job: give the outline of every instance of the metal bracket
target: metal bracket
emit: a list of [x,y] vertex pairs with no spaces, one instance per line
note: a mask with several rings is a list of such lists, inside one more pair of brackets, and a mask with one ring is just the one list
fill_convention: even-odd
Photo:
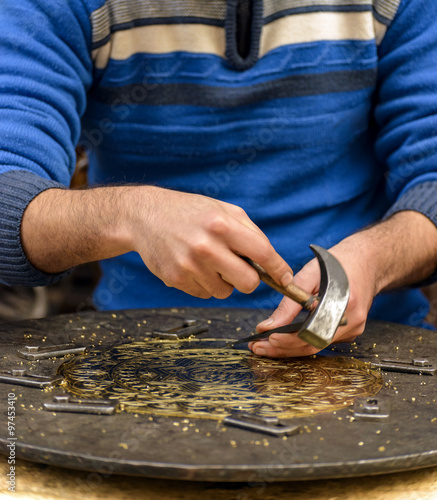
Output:
[[86,347],[81,346],[77,346],[74,344],[61,344],[59,345],[53,345],[43,346],[39,345],[35,346],[25,346],[24,348],[17,351],[18,355],[26,359],[31,361],[50,358],[55,357],[62,357],[69,354],[80,354],[85,352]]
[[197,335],[206,331],[208,331],[208,325],[199,321],[195,319],[185,319],[181,325],[169,329],[161,330],[155,330],[151,333],[153,338],[166,339],[179,339],[186,338],[193,335]]
[[101,399],[97,400],[89,399],[83,399],[73,398],[68,395],[59,395],[54,397],[52,403],[44,403],[44,408],[47,410],[57,412],[69,412],[90,414],[111,415],[115,413],[119,406],[118,400],[107,400]]
[[24,386],[30,387],[43,388],[54,386],[60,384],[64,378],[61,376],[45,376],[28,373],[23,369],[12,369],[11,371],[5,372],[0,372],[0,382]]
[[432,368],[432,364],[430,363],[428,359],[416,358],[410,361],[405,360],[387,359],[383,359],[380,361],[371,363],[371,368],[380,368],[384,371],[391,371],[405,373],[423,374],[430,375],[434,375],[436,371],[436,368]]
[[277,417],[268,417],[247,413],[234,412],[231,416],[225,417],[223,421],[224,424],[244,429],[267,434],[278,437],[296,434],[300,432],[300,425],[282,425]]
[[389,418],[389,412],[388,401],[383,399],[371,398],[357,398],[354,403],[354,420],[361,421],[382,421]]

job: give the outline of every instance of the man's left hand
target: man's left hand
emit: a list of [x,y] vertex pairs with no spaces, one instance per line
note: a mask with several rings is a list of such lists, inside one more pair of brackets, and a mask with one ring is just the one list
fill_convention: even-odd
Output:
[[[351,342],[364,331],[367,318],[373,299],[380,291],[417,282],[429,276],[437,267],[437,229],[431,221],[418,212],[406,211],[396,214],[386,221],[350,236],[331,248],[330,252],[339,260],[347,275],[350,287],[350,297],[346,313],[348,324],[338,328],[332,343]],[[249,344],[250,349],[259,356],[278,357],[306,356],[317,353],[319,349],[310,345],[298,338],[297,334],[277,334],[271,334],[268,340],[258,341]],[[257,332],[263,332],[290,323],[301,310],[301,306],[285,296],[272,316],[258,325]],[[320,270],[317,260],[313,258],[294,278],[294,283],[310,293],[318,294],[320,281]]]

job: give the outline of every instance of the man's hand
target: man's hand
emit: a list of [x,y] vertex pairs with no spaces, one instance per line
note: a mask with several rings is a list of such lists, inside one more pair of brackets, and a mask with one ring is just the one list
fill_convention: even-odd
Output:
[[[330,250],[342,265],[348,277],[350,288],[350,298],[346,314],[349,323],[343,327],[339,327],[333,342],[351,342],[364,331],[368,312],[374,298],[380,291],[414,283],[427,277],[437,268],[437,229],[431,221],[419,213],[407,211],[398,213],[386,221],[348,237]],[[250,343],[251,350],[258,355],[273,357],[306,356],[317,353],[319,349],[309,345],[298,338],[296,334],[272,334],[268,340]],[[259,324],[257,330],[262,332],[291,322],[300,310],[300,306],[289,299],[285,297],[269,319]],[[317,294],[320,282],[320,271],[317,261],[313,258],[295,277],[293,283],[312,293]]]
[[238,255],[244,255],[259,263],[281,284],[291,281],[291,270],[284,260],[278,255],[264,234],[260,230],[239,207],[204,196],[161,189],[155,189],[151,194],[152,199],[148,204],[148,213],[139,211],[131,230],[137,235],[134,239],[134,248],[142,257],[147,267],[169,286],[177,288],[197,297],[208,298],[212,296],[223,299],[231,294],[234,287],[244,293],[251,293],[259,284],[258,274],[245,262]]
[[225,298],[230,295],[234,287],[244,293],[251,293],[259,284],[258,274],[238,256],[244,255],[259,263],[279,283],[286,285],[292,280],[292,272],[288,265],[276,252],[266,237],[241,208],[200,195],[185,193],[149,186],[124,186],[101,188],[79,191],[53,189],[43,192],[30,203],[24,214],[22,224],[22,242],[27,256],[34,266],[47,273],[56,273],[82,263],[113,257],[131,251],[138,252],[149,269],[169,286],[177,288],[197,297],[206,298],[212,297]]

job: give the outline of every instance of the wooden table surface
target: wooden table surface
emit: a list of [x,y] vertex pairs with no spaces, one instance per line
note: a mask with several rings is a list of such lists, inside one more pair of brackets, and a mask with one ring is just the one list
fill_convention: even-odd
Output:
[[16,493],[8,493],[6,480],[9,467],[5,457],[0,457],[0,498],[8,498],[16,500],[116,500],[138,499],[142,500],[313,500],[437,500],[437,467],[401,473],[369,477],[250,485],[239,483],[202,483],[152,479],[114,475],[106,478],[94,473],[65,469],[22,461],[17,461],[16,476]]

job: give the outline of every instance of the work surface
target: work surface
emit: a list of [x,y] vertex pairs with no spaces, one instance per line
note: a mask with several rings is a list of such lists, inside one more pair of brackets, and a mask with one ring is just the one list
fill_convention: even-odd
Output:
[[89,500],[125,500],[134,498],[140,500],[287,500],[416,500],[437,500],[437,467],[401,473],[359,478],[323,480],[250,485],[242,483],[230,483],[218,484],[175,481],[119,476],[104,478],[94,473],[83,472],[36,464],[19,460],[16,472],[17,487],[15,493],[4,493],[6,475],[8,468],[5,457],[0,458],[1,481],[0,498],[9,498],[17,500],[75,500],[85,497]]
[[[277,438],[224,426],[220,418],[196,418],[204,413],[221,411],[214,398],[200,397],[209,382],[215,381],[222,396],[227,382],[231,381],[230,389],[249,397],[245,404],[276,412],[273,399],[278,372],[289,376],[287,361],[274,369],[275,375],[266,378],[263,370],[272,368],[266,358],[249,357],[248,352],[219,347],[228,338],[247,335],[256,319],[250,310],[159,310],[61,316],[45,320],[2,325],[0,339],[3,355],[1,369],[26,368],[32,373],[48,374],[61,367],[59,375],[64,377],[63,388],[87,397],[83,390],[104,388],[104,394],[111,396],[119,381],[124,388],[121,394],[125,411],[111,416],[64,413],[44,410],[42,405],[51,400],[54,392],[2,383],[2,402],[6,403],[9,393],[14,392],[17,421],[7,439],[8,421],[6,405],[1,406],[5,425],[0,437],[4,455],[10,438],[16,440],[16,493],[8,493],[6,489],[9,465],[3,456],[0,460],[0,498],[61,499],[82,498],[196,499],[324,499],[437,499],[436,430],[435,377],[412,373],[383,373],[384,384],[377,396],[378,401],[391,403],[383,421],[361,420],[349,404],[339,410],[330,399],[331,412],[313,406],[320,400],[306,390],[319,381],[319,360],[327,374],[321,379],[337,383],[322,385],[342,398],[373,384],[373,371],[362,369],[360,363],[387,357],[399,359],[429,358],[432,366],[437,365],[435,333],[393,324],[372,324],[356,345],[338,346],[303,371],[296,365],[302,377],[295,387],[315,412],[298,417],[300,433]],[[196,339],[176,341],[163,340],[163,349],[156,368],[153,331],[193,315],[209,325],[209,330]],[[34,361],[18,356],[18,347],[42,342],[45,347],[66,342],[96,346],[88,355]],[[141,393],[142,399],[131,398],[132,388],[153,390],[155,383],[164,390],[165,400],[151,411],[149,394]],[[187,397],[181,408],[185,413],[164,414],[175,404],[172,391],[183,387]],[[177,381],[165,360],[177,353],[183,385]],[[247,360],[242,378],[233,372],[241,359]],[[202,364],[208,360],[209,370],[194,361],[200,352]],[[207,349],[196,349],[201,343],[212,343]],[[346,379],[340,372],[344,367],[349,370]],[[339,355],[340,365],[331,365]],[[343,387],[345,380],[351,382],[351,387]],[[264,401],[264,392],[272,401]]]

